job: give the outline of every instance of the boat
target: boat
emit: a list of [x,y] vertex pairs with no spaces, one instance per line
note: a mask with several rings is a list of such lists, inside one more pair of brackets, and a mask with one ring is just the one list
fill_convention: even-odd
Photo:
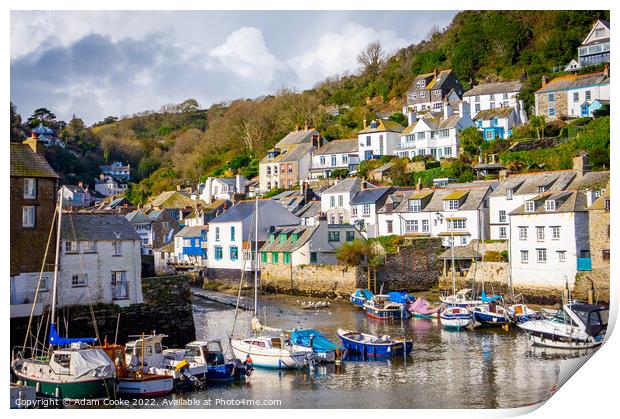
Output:
[[478,305],[483,304],[483,300],[470,298],[468,296],[472,291],[472,289],[468,288],[466,289],[462,289],[452,295],[448,295],[440,296],[440,301],[448,305],[453,306],[464,307],[464,308]]
[[[56,243],[53,281],[51,293],[52,297],[47,347],[43,348],[37,347],[27,349],[25,341],[21,349],[13,354],[11,362],[11,368],[19,384],[34,388],[38,396],[51,397],[67,400],[114,398],[116,391],[115,368],[113,363],[103,350],[89,346],[96,338],[69,338],[59,336],[56,325],[56,306],[58,290],[58,277],[62,224],[62,195],[59,190],[58,203],[56,210],[57,222]],[[39,279],[30,318],[32,322],[35,305],[38,299],[41,277]],[[30,324],[26,334],[27,336],[31,333]]]
[[361,308],[363,308],[365,302],[373,298],[374,294],[368,289],[355,289],[357,290],[353,293],[352,293],[350,297],[350,301],[355,305]]
[[10,383],[10,409],[19,409],[34,408],[36,405],[36,392],[34,388],[14,383]]
[[235,356],[240,359],[244,359],[247,364],[255,367],[285,369],[297,369],[306,367],[313,359],[314,355],[305,349],[301,350],[295,348],[290,339],[282,337],[276,337],[260,336],[258,337],[251,337],[244,339],[231,339],[231,347]]
[[511,318],[506,309],[502,305],[497,303],[497,300],[492,300],[491,302],[471,307],[469,310],[472,316],[472,318],[475,327],[480,326],[486,327],[501,326],[507,325],[511,323]]
[[[127,367],[125,353],[125,346],[116,344],[108,345],[107,342],[101,348],[113,362],[115,366],[118,385],[118,392],[120,395],[127,396],[155,397],[170,394],[174,389],[174,380],[171,376],[152,374],[147,372],[143,372],[142,367],[132,370]],[[144,354],[145,351],[143,347],[140,353]],[[142,363],[145,362],[143,357]]]
[[347,351],[348,354],[357,355],[361,355],[365,358],[367,357],[376,358],[382,358],[400,355],[409,354],[413,348],[413,344],[411,340],[401,339],[395,339],[388,336],[382,336],[380,337],[364,333],[342,329],[338,329],[337,333],[342,342],[343,346]]
[[542,317],[541,313],[531,309],[526,305],[522,303],[517,303],[519,304],[514,304],[507,307],[507,311],[509,316],[513,322],[518,323],[523,323],[532,320],[541,319]]
[[449,306],[440,312],[440,321],[442,325],[446,328],[460,329],[469,326],[472,321],[472,314],[467,308],[459,306]]
[[415,317],[419,318],[434,319],[438,318],[439,313],[443,306],[433,307],[423,298],[419,296],[416,300],[407,306],[407,310]]
[[309,301],[307,302],[302,302],[301,304],[301,308],[307,310],[315,309],[317,310],[323,308],[329,308],[331,304],[327,301],[321,301],[313,302]]
[[605,306],[575,302],[566,303],[553,317],[537,320],[533,320],[518,324],[518,327],[527,332],[528,341],[534,345],[562,349],[582,349],[593,348],[601,345],[605,337],[608,322],[609,308]]
[[336,361],[340,354],[340,347],[339,347],[330,341],[318,331],[313,329],[301,329],[299,330],[294,330],[290,332],[290,339],[293,345],[293,349],[296,351],[306,351],[315,354],[315,359],[321,363],[331,363]]
[[388,295],[379,294],[374,296],[371,300],[366,301],[363,306],[368,316],[375,319],[385,320],[396,319],[407,319],[407,312],[405,309],[403,304],[392,302]]

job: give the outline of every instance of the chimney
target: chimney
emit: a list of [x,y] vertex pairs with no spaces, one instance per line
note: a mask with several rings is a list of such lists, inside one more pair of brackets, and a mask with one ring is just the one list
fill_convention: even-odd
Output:
[[544,87],[547,85],[548,81],[548,79],[546,75],[543,75],[542,78],[541,82],[541,86]]
[[317,148],[319,148],[319,150],[322,146],[322,141],[323,141],[321,137],[320,132],[317,136]]
[[240,194],[245,193],[245,180],[243,176],[239,174],[237,174],[235,179],[236,181],[236,193]]
[[367,127],[367,121],[365,117],[363,120],[363,129],[366,129]]
[[44,152],[44,148],[43,144],[38,138],[37,134],[33,131],[31,133],[31,137],[30,137],[23,141],[23,144],[25,144],[29,146],[35,153],[39,154],[43,154]]
[[434,77],[436,78],[438,74],[438,69],[436,68],[434,68]]
[[578,177],[582,177],[586,173],[591,171],[589,163],[589,154],[585,152],[581,152],[579,156],[573,158],[573,169],[576,173]]
[[446,119],[450,116],[452,115],[452,108],[448,101],[446,100],[443,105],[443,115],[444,119]]
[[609,65],[607,62],[604,67],[604,74],[605,78],[609,78]]
[[500,182],[506,180],[509,176],[510,172],[511,171],[503,169],[505,170],[500,170],[498,175],[498,179]]
[[361,187],[361,189],[362,191],[366,189],[366,182],[364,178],[362,178]]

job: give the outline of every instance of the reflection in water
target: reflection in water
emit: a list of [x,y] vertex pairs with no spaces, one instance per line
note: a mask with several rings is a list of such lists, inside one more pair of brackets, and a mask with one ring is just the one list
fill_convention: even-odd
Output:
[[[443,329],[438,321],[415,318],[403,321],[383,322],[370,319],[362,311],[347,304],[334,303],[330,308],[318,311],[302,310],[294,297],[269,297],[261,299],[261,318],[268,326],[288,329],[298,327],[317,329],[333,342],[340,344],[336,332],[338,328],[359,330],[373,334],[412,339],[414,346],[411,355],[382,361],[366,362],[353,358],[340,365],[322,365],[312,370],[280,371],[257,368],[245,383],[227,384],[212,386],[198,392],[169,396],[173,398],[193,398],[280,399],[284,408],[371,408],[375,407],[422,408],[476,408],[517,407],[539,402],[549,398],[558,378],[560,361],[566,354],[555,355],[546,350],[528,347],[525,335],[516,330],[486,329],[471,331],[451,331]],[[219,338],[232,357],[227,340],[233,324],[234,311],[231,307],[197,298],[194,302],[194,313],[198,338]],[[248,332],[252,312],[239,312],[235,334]]]

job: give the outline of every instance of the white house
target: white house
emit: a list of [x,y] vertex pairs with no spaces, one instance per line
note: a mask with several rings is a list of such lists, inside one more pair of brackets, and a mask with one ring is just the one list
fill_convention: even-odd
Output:
[[545,192],[527,200],[509,215],[511,228],[510,234],[511,278],[514,285],[525,286],[554,286],[561,289],[567,284],[572,288],[578,270],[591,270],[588,216],[585,193],[578,191],[562,191],[560,192]]
[[480,111],[474,118],[474,121],[478,130],[482,132],[483,137],[487,142],[498,138],[501,139],[509,139],[512,135],[512,131],[515,126],[518,125],[517,118],[514,108],[510,107],[503,107],[499,108]]
[[372,120],[369,125],[364,127],[364,129],[358,133],[358,153],[360,161],[368,160],[386,155],[395,155],[396,147],[400,140],[401,133],[405,128],[396,122],[384,119]]
[[119,179],[130,180],[130,174],[131,170],[129,164],[125,165],[118,161],[114,161],[111,165],[100,166],[100,169],[103,174],[109,176]]
[[133,226],[136,232],[140,236],[141,244],[142,254],[150,254],[152,251],[154,235],[152,227],[153,219],[147,215],[142,211],[134,211],[125,215],[125,217],[129,223]]
[[62,219],[62,240],[60,260],[59,293],[58,298],[59,306],[82,305],[102,303],[112,303],[122,306],[143,302],[141,282],[141,240],[129,222],[122,216],[111,214],[81,214],[65,213]]
[[578,54],[579,66],[582,67],[599,64],[606,62],[610,62],[610,22],[603,20],[597,20],[593,27],[584,40],[578,49]]
[[387,197],[396,190],[392,187],[381,187],[361,190],[355,194],[350,203],[351,213],[351,223],[355,225],[367,238],[374,238],[379,235],[378,226],[378,209],[382,207],[386,201]]
[[100,178],[95,180],[95,191],[106,197],[109,196],[123,194],[126,192],[128,186],[126,182],[122,180],[113,178],[115,177],[101,175]]
[[416,114],[418,119],[414,121],[401,133],[400,142],[396,148],[396,154],[401,157],[407,157],[411,158],[421,155],[431,155],[439,159],[458,156],[458,152],[460,144],[460,131],[464,128],[475,125],[471,119],[467,102],[459,102],[458,111],[453,110],[452,105],[444,101],[442,112],[425,112]]
[[523,100],[520,100],[518,96],[523,87],[523,83],[519,81],[506,81],[508,82],[487,83],[477,85],[463,94],[463,101],[467,102],[470,106],[470,117],[473,119],[479,112],[503,107],[506,108],[513,108],[515,112],[515,123],[519,125],[527,122],[527,115],[525,111]]
[[82,208],[87,207],[91,205],[91,196],[86,187],[85,189],[80,181],[80,185],[64,185],[61,187],[63,203],[63,208]]
[[199,267],[203,267],[207,266],[208,249],[208,235],[209,225],[195,225],[193,226],[184,226],[179,232],[175,234],[173,239],[174,247],[174,259],[176,263],[183,263]]
[[202,190],[200,195],[200,199],[209,204],[217,200],[221,200],[234,201],[235,195],[238,194],[246,194],[246,186],[247,180],[241,175],[236,175],[235,177],[217,178],[209,177],[201,187]]
[[350,203],[352,199],[362,188],[363,181],[356,177],[351,177],[338,181],[334,185],[321,193],[321,211],[327,218],[328,223],[333,224],[341,224],[350,223],[351,219],[351,208]]
[[345,139],[341,140],[334,140],[314,150],[312,154],[312,166],[310,170],[310,179],[329,178],[333,170],[342,169],[352,172],[356,170],[359,164],[358,143],[358,139]]
[[[243,270],[250,271],[254,268],[255,255],[254,251],[255,241],[255,211],[256,201],[242,201],[227,210],[221,215],[210,221],[209,225],[207,265],[209,270],[216,270],[222,272],[229,272],[234,274]],[[300,224],[300,220],[276,201],[268,199],[258,201],[258,243],[266,241],[274,228],[282,226],[292,226]]]
[[488,223],[488,197],[494,184],[487,182],[466,184],[450,184],[447,188],[435,189],[424,189],[404,192],[397,202],[385,205],[378,210],[378,221],[379,235],[404,235],[424,237],[442,237],[444,246],[449,246],[452,236],[455,240],[455,246],[464,246],[477,239],[485,240],[489,238]]
[[261,256],[260,263],[263,270],[270,265],[291,265],[296,266],[314,264],[327,264],[332,265],[337,263],[336,252],[344,243],[351,242],[356,239],[363,239],[362,235],[353,225],[343,224],[327,224],[324,220],[313,226],[297,226],[277,228],[270,234],[269,239],[259,250]]

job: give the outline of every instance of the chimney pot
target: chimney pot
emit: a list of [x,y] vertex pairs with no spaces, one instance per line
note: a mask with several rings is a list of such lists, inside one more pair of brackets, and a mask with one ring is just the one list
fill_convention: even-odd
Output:
[[546,75],[543,75],[542,78],[541,83],[542,87],[545,87],[547,85],[548,81],[548,79]]

